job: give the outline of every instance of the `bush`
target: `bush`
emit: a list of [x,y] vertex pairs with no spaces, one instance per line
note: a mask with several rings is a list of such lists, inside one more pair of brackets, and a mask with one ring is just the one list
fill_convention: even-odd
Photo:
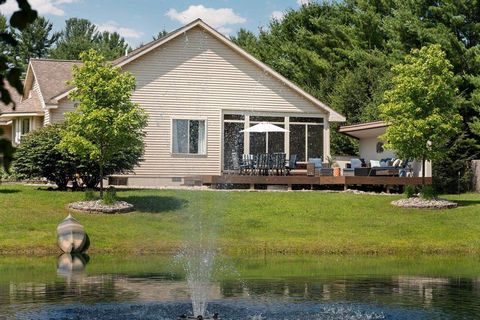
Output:
[[116,191],[114,187],[112,186],[110,186],[106,191],[103,197],[103,203],[107,205],[111,205],[115,204],[117,200]]
[[421,191],[421,196],[423,199],[427,199],[427,200],[436,198],[437,197],[437,193],[433,186],[429,185],[423,185]]
[[407,198],[411,198],[415,196],[416,191],[415,187],[411,185],[407,185],[406,187],[405,185],[404,193]]
[[61,139],[60,131],[63,125],[50,125],[31,132],[23,137],[20,145],[14,155],[13,168],[17,175],[22,179],[43,178],[55,183],[60,190],[65,190],[69,181],[73,179],[76,172],[77,162],[76,158],[71,154],[67,152],[59,150],[57,146]]
[[[65,190],[69,181],[78,181],[79,185],[91,189],[95,188],[98,184],[100,180],[100,172],[98,163],[87,159],[83,159],[63,149],[58,148],[64,124],[54,124],[36,130],[23,137],[21,143],[14,156],[13,169],[17,176],[21,179],[45,178],[50,181],[55,183],[60,190]],[[140,158],[143,153],[143,147],[132,147],[132,148],[116,155],[111,161],[105,164],[104,172],[104,176],[129,172],[138,164]]]

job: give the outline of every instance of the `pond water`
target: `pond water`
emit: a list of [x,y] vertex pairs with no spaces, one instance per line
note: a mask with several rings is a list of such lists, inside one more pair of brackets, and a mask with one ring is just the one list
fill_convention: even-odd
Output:
[[[480,260],[476,257],[393,257],[297,256],[257,256],[251,257],[218,257],[210,281],[202,286],[208,300],[206,314],[220,313],[222,319],[286,319],[466,319],[480,317]],[[192,313],[191,289],[185,269],[172,256],[141,256],[125,257],[102,255],[97,255],[73,261],[73,265],[64,257],[0,257],[0,319],[177,319],[178,315]]]

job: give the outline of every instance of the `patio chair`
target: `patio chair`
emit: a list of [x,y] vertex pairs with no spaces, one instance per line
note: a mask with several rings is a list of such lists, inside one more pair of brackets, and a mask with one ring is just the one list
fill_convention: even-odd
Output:
[[272,156],[272,174],[281,175],[279,174],[283,175],[285,172],[286,153],[274,153]]
[[253,156],[249,154],[243,154],[242,157],[242,162],[241,166],[243,166],[245,173],[248,174],[252,175],[253,174],[254,166]]
[[238,153],[236,152],[232,152],[232,161],[233,169],[235,173],[239,173],[241,175],[245,173],[246,172],[246,168],[244,164],[242,163],[240,163],[240,159]]
[[259,154],[258,156],[257,167],[257,171],[259,175],[269,175],[269,171],[271,167],[271,160],[269,154]]
[[289,158],[288,164],[285,166],[286,174],[289,175],[291,171],[296,169],[297,165],[298,155],[296,154],[291,154]]

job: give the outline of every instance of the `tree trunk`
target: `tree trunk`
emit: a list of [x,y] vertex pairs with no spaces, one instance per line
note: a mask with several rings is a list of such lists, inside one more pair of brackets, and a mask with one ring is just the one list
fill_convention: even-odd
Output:
[[103,165],[101,162],[99,166],[100,180],[100,197],[103,198]]
[[426,162],[425,155],[422,159],[422,186],[425,186],[425,164]]

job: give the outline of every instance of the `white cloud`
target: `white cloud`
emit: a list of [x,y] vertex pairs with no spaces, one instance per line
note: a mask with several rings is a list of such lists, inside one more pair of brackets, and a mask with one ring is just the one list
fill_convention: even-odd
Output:
[[140,38],[144,33],[131,28],[122,27],[118,25],[119,24],[114,21],[108,21],[106,22],[101,24],[97,24],[98,30],[102,32],[105,31],[112,32],[110,33],[116,32],[125,38]]
[[307,5],[313,2],[312,0],[297,0],[297,4],[301,6],[303,5]]
[[234,12],[232,8],[221,8],[217,9],[204,7],[203,5],[191,5],[186,10],[179,12],[175,9],[169,9],[166,14],[171,20],[174,20],[184,24],[188,23],[198,18],[200,18],[217,30],[225,34],[230,34],[233,30],[227,25],[242,24],[248,20]]
[[[61,16],[65,15],[65,11],[61,7],[61,5],[74,3],[80,0],[29,0],[30,5],[33,9],[37,10],[40,15],[52,15]],[[9,15],[18,10],[18,6],[16,0],[7,0],[6,4],[0,5],[0,11],[2,14]]]
[[271,14],[271,18],[275,19],[279,21],[283,19],[285,14],[284,12],[280,11],[273,11]]

